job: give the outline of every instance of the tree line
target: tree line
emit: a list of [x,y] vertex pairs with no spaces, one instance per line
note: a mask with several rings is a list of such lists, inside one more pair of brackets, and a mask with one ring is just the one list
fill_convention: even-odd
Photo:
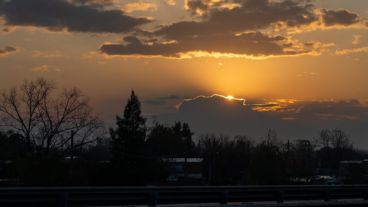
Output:
[[327,169],[336,173],[341,160],[363,159],[365,154],[355,149],[346,133],[338,129],[324,129],[316,139],[304,140],[281,141],[274,130],[269,130],[264,138],[255,140],[245,136],[230,137],[207,134],[195,139],[188,123],[177,122],[170,126],[157,123],[148,127],[145,119],[142,115],[140,102],[133,90],[122,113],[116,116],[116,127],[106,130],[89,105],[88,100],[77,88],[58,90],[55,84],[44,79],[38,79],[34,81],[26,81],[19,87],[3,91],[0,98],[0,178],[7,178],[3,185],[166,185],[170,167],[163,158],[187,158],[194,157],[203,158],[202,167],[203,179],[200,184],[213,185],[276,184],[310,183],[317,169]]

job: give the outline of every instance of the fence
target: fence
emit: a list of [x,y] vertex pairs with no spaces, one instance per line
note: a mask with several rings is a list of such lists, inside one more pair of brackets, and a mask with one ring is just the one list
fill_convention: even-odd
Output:
[[105,206],[114,205],[147,205],[154,206],[160,204],[210,203],[216,203],[225,204],[229,202],[245,202],[270,201],[281,202],[294,200],[321,200],[328,201],[332,199],[368,199],[368,185],[346,185],[340,186],[301,185],[297,186],[209,186],[165,187],[0,187],[0,206],[38,206],[57,206],[61,207],[74,206],[94,206],[101,205]]

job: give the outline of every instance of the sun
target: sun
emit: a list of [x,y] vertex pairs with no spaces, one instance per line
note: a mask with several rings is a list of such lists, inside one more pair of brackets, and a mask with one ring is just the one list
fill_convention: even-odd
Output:
[[230,101],[233,100],[234,100],[234,96],[229,95],[225,97],[226,99]]

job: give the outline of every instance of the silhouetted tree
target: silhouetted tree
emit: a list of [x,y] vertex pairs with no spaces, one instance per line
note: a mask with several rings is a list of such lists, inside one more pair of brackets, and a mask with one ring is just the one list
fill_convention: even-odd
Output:
[[100,128],[100,123],[96,116],[94,116],[87,100],[80,91],[74,88],[62,90],[59,95],[55,95],[55,85],[51,82],[41,78],[34,81],[26,81],[18,88],[13,88],[2,93],[0,97],[0,110],[1,126],[5,129],[10,129],[21,136],[27,143],[31,147],[36,151],[49,152],[53,150],[71,151],[70,141],[74,141],[74,148],[79,148],[94,141]]
[[13,133],[12,131],[4,132],[0,131],[0,160],[12,160],[21,158],[25,156],[30,153],[30,149],[23,137],[21,135]]
[[316,167],[316,162],[315,164],[316,159],[314,146],[312,144],[310,140],[297,140],[293,142],[288,141],[284,146],[285,160],[287,176],[295,179],[295,182],[310,182],[314,174],[314,171]]
[[353,146],[348,135],[340,129],[336,129],[328,130],[330,129],[325,129],[321,131],[319,139],[320,148],[317,152],[319,167],[324,168],[333,169],[338,170],[339,162],[343,160],[360,159],[360,153],[353,149]]
[[194,153],[193,148],[194,150],[194,143],[192,139],[192,137],[194,134],[191,130],[188,124],[189,123],[183,123],[181,131],[182,138],[184,142],[186,154],[189,155],[193,154]]
[[137,157],[141,157],[144,149],[144,145],[145,141],[146,133],[145,119],[141,115],[141,109],[140,102],[134,92],[133,90],[129,99],[125,107],[123,117],[117,116],[116,121],[117,129],[110,129],[112,140],[112,158],[114,162],[124,162],[134,160],[133,158]]
[[203,135],[199,140],[197,148],[198,146],[200,153],[200,154],[204,159],[203,163],[205,167],[204,169],[204,173],[208,180],[209,185],[210,184],[217,184],[218,182],[218,178],[217,174],[218,170],[218,164],[217,162],[220,151],[222,151],[223,147],[223,142],[225,142],[224,138],[222,137],[218,137],[214,135],[208,135],[210,134],[206,135]]
[[244,136],[238,136],[233,139],[231,139],[228,137],[212,135],[205,135],[200,138],[197,147],[200,154],[204,159],[204,174],[207,178],[209,184],[217,185],[238,184],[246,184],[249,180],[251,154],[252,154],[254,142],[248,138]]
[[147,137],[147,145],[151,155],[153,156],[160,157],[179,157],[183,156],[183,149],[182,151],[183,146],[180,139],[179,139],[175,136],[175,132],[172,127],[168,127],[161,124],[154,124],[156,125],[151,128],[149,135]]
[[253,179],[254,184],[278,184],[287,183],[288,179],[287,174],[285,168],[285,163],[283,153],[281,149],[281,142],[277,138],[277,133],[273,130],[269,130],[265,140],[264,140],[255,147],[251,167],[252,181]]
[[234,153],[234,163],[237,167],[237,172],[234,177],[234,179],[238,182],[234,184],[247,184],[251,182],[251,161],[253,158],[255,143],[253,140],[246,136],[236,136],[234,142],[235,140],[235,146],[233,151]]
[[192,136],[193,134],[190,129],[189,125],[186,123],[177,122],[171,127],[156,123],[151,129],[147,137],[147,146],[150,151],[152,155],[162,157],[183,157],[192,156],[194,153],[194,144],[192,140]]
[[124,114],[123,117],[117,116],[116,119],[117,129],[110,129],[111,136],[112,140],[111,144],[112,156],[112,162],[114,167],[113,171],[120,175],[114,176],[117,182],[124,184],[137,185],[141,185],[161,179],[163,169],[159,160],[155,157],[150,157],[148,154],[145,142],[147,129],[145,125],[145,118],[142,118],[140,101],[133,91],[132,91],[124,110]]

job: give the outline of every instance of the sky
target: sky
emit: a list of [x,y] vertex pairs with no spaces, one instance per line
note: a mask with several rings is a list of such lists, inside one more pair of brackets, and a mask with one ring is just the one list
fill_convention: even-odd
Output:
[[135,91],[142,103],[143,112],[150,122],[156,121],[167,124],[177,121],[187,121],[196,134],[213,133],[228,135],[242,134],[257,138],[264,136],[270,128],[275,129],[283,139],[302,139],[315,137],[322,128],[340,128],[346,131],[357,146],[368,149],[368,62],[368,0],[167,0],[0,0],[0,89],[5,89],[19,85],[23,80],[41,77],[54,81],[61,87],[79,87],[89,98],[92,106],[108,127],[114,125],[115,114],[121,114],[131,90]]

